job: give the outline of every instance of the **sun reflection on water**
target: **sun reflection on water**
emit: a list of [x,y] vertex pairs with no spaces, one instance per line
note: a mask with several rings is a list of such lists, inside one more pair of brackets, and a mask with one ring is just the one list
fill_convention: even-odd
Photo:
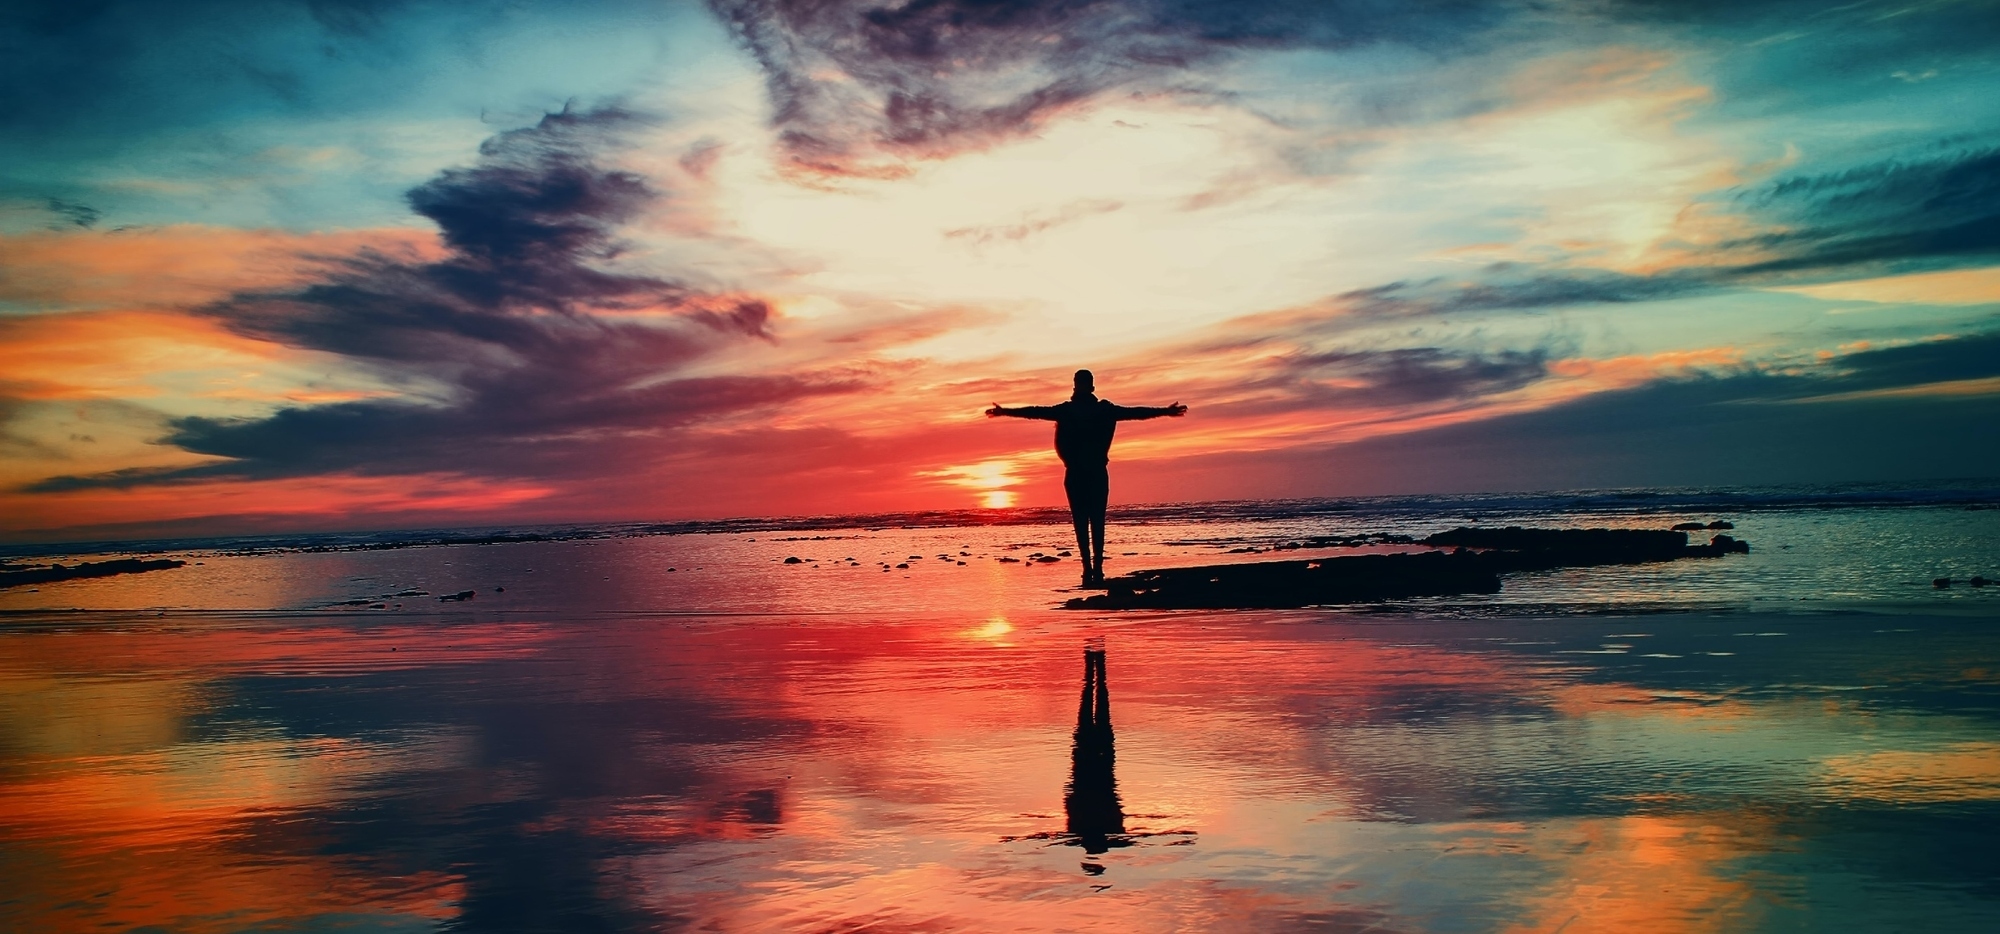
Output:
[[961,635],[968,639],[992,642],[998,642],[1014,631],[1014,627],[1005,617],[996,617],[981,625],[971,629],[964,630]]

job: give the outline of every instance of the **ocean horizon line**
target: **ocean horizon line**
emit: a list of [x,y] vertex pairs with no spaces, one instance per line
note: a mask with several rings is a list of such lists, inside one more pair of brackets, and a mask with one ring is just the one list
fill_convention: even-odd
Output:
[[[1677,513],[1697,511],[1753,511],[1821,506],[1850,508],[1945,507],[2000,508],[2000,477],[1891,482],[1702,487],[1650,487],[1217,500],[1111,505],[1110,516],[1123,523],[1166,521],[1265,521],[1324,517],[1440,518],[1455,512],[1465,521],[1543,513]],[[684,535],[1066,524],[1067,508],[1052,505],[779,516],[747,516],[705,519],[570,521],[183,535],[82,537],[0,543],[0,560],[51,556],[209,551],[227,553],[378,550],[415,547]]]

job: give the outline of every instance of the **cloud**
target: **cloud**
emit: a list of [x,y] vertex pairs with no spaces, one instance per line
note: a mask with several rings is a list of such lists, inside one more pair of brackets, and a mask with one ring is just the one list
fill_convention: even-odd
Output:
[[1252,392],[1260,400],[1251,405],[1223,405],[1221,410],[1241,415],[1312,408],[1408,408],[1448,402],[1468,402],[1513,392],[1549,376],[1550,351],[1546,349],[1484,351],[1423,346],[1319,351],[1302,350],[1263,359],[1215,388],[1220,393]]
[[1012,224],[967,227],[948,230],[943,234],[946,239],[964,240],[981,246],[998,240],[1021,241],[1052,228],[1076,222],[1085,218],[1117,211],[1125,206],[1123,202],[1110,199],[1085,199],[1070,203],[1053,212],[1031,214]]
[[1929,340],[1897,347],[1864,350],[1837,358],[1840,385],[1830,390],[1844,392],[1918,386],[1933,383],[1983,379],[2000,375],[2000,332],[1964,335],[1945,339]]
[[1977,393],[1895,393],[1882,390],[2000,376],[2000,332],[1980,332],[1889,349],[1862,351],[1791,371],[1743,366],[1720,372],[1696,370],[1622,389],[1592,393],[1553,405],[1366,438],[1343,444],[1298,445],[1253,455],[1213,453],[1133,466],[1131,485],[1150,490],[1200,485],[1217,497],[1337,495],[1474,491],[1909,481],[1990,476],[2000,457],[2000,437],[1988,427],[2000,421],[2000,390]]
[[1515,263],[1500,263],[1485,268],[1481,279],[1450,281],[1441,278],[1395,282],[1336,295],[1330,303],[1350,313],[1371,317],[1390,317],[1475,311],[1536,309],[1587,304],[1621,304],[1653,301],[1717,290],[1718,286],[1698,271],[1674,271],[1648,276],[1585,268],[1538,267]]
[[1761,232],[1678,254],[1680,264],[1642,273],[1599,268],[1564,260],[1541,264],[1506,262],[1490,264],[1471,276],[1402,280],[1333,295],[1326,304],[1342,314],[1374,319],[1489,311],[1530,310],[1594,304],[1635,304],[1792,283],[1821,283],[1991,265],[2000,259],[2000,149],[1989,148],[1879,161],[1839,171],[1793,175],[1738,192],[1729,200],[1745,213],[1744,221]]
[[1111,91],[1167,91],[1193,67],[1240,49],[1311,46],[1331,49],[1391,41],[1426,46],[1457,43],[1493,22],[1506,5],[1468,0],[1323,4],[1252,0],[911,0],[900,4],[811,0],[710,0],[710,7],[726,22],[763,69],[783,152],[793,170],[810,175],[894,176],[906,172],[907,160],[935,158],[1031,132],[1053,116]]
[[1836,172],[1794,175],[1745,194],[1738,199],[1757,216],[1785,229],[1722,244],[1724,249],[1764,251],[1773,257],[1746,263],[1728,271],[1735,277],[1761,277],[1834,269],[1912,271],[1986,262],[2000,256],[2000,148],[1952,150],[1926,157],[1885,160]]
[[69,227],[87,229],[94,226],[101,217],[101,212],[85,204],[50,197],[46,202],[48,210],[62,219],[64,223],[56,228]]
[[586,475],[601,468],[606,445],[648,439],[707,418],[820,394],[850,391],[866,378],[858,372],[733,375],[692,374],[688,366],[733,344],[770,339],[770,307],[755,296],[702,292],[672,279],[611,269],[623,248],[616,231],[659,196],[642,177],[600,165],[597,157],[635,119],[621,110],[551,113],[535,126],[498,135],[486,143],[475,166],[446,170],[408,194],[412,209],[436,223],[447,251],[431,261],[362,253],[303,286],[243,293],[197,310],[236,334],[303,350],[333,353],[373,370],[382,382],[405,389],[402,397],[286,407],[260,418],[184,417],[171,421],[165,444],[225,460],[190,467],[47,479],[31,489],[46,492],[222,478],[274,478],[351,471],[374,475],[454,472],[493,476]]
[[194,225],[176,225],[164,227],[104,230],[63,229],[0,237],[0,305],[13,310],[166,309],[211,303],[241,292],[294,287],[323,278],[345,258],[366,250],[411,261],[438,254],[434,236],[412,230],[341,231],[305,234]]

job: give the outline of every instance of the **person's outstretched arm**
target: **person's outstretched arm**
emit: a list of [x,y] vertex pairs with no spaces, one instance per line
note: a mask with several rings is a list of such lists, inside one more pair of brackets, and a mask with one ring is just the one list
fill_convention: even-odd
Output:
[[1187,406],[1177,402],[1168,406],[1156,407],[1114,406],[1116,420],[1141,420],[1162,417],[1182,417],[1188,411]]
[[1056,407],[1050,406],[1036,406],[1004,407],[996,403],[992,407],[985,411],[986,417],[1014,417],[1045,420],[1055,420],[1059,417]]

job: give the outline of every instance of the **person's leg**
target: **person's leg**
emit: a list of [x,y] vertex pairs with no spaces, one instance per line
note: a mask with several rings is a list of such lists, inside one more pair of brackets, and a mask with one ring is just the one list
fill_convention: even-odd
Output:
[[1094,559],[1092,567],[1099,582],[1103,580],[1104,572],[1105,538],[1106,516],[1108,500],[1108,489],[1101,489],[1094,501],[1094,508],[1091,518],[1091,531]]
[[1092,487],[1090,491],[1088,524],[1090,531],[1089,569],[1096,582],[1102,582],[1104,575],[1103,569],[1105,542],[1105,522],[1108,500],[1108,470],[1101,469],[1092,474]]
[[1083,567],[1082,583],[1086,586],[1092,582],[1092,572],[1090,562],[1090,505],[1092,495],[1087,477],[1088,471],[1068,470],[1066,474],[1064,484],[1072,516],[1074,530],[1077,538],[1079,560]]

